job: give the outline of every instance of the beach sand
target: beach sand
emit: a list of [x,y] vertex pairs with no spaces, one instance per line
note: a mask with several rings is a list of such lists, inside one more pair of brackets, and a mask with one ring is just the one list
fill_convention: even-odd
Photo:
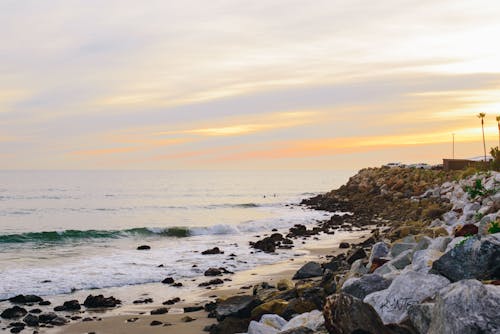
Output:
[[[338,246],[340,242],[344,241],[352,243],[362,242],[368,236],[369,230],[354,232],[343,232],[333,235],[322,235],[316,240],[310,240],[301,249],[306,250],[309,254],[273,264],[260,266],[250,270],[238,272],[230,276],[232,280],[224,285],[205,290],[193,291],[189,296],[185,295],[181,296],[185,301],[174,305],[170,307],[169,313],[161,315],[149,315],[150,310],[163,306],[158,304],[140,305],[126,305],[110,312],[96,314],[103,319],[99,321],[78,322],[58,328],[50,329],[42,329],[39,333],[64,334],[78,334],[87,333],[106,334],[129,333],[154,334],[158,333],[179,334],[203,333],[203,327],[216,323],[215,319],[207,318],[207,313],[203,311],[188,313],[182,313],[182,307],[187,306],[203,305],[218,298],[225,298],[239,294],[252,294],[250,287],[261,282],[275,283],[281,279],[286,278],[291,279],[294,273],[305,263],[309,261],[326,261],[328,255],[336,255],[343,251]],[[190,322],[185,322],[181,319],[187,316],[197,319]],[[153,320],[160,321],[162,325],[154,326],[149,325]],[[132,318],[139,318],[133,322],[126,322]],[[96,315],[89,312],[90,316]]]

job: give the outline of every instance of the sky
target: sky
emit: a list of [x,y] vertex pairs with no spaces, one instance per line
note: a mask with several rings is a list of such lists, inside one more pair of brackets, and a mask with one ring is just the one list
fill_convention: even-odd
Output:
[[452,155],[452,134],[455,134],[455,158],[467,158],[483,155],[481,127],[477,114],[484,111],[487,148],[498,145],[499,135],[495,117],[500,114],[500,5],[499,1],[425,0],[346,1],[328,0],[302,1],[288,0],[244,1],[238,0],[184,1],[79,0],[1,0],[0,9],[0,169],[354,169],[393,161],[438,163]]

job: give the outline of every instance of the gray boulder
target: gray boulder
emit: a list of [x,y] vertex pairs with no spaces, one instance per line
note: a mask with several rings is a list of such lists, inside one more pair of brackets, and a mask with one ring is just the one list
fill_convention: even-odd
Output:
[[322,276],[323,272],[323,270],[320,264],[316,262],[311,261],[302,266],[295,274],[292,279],[301,279],[315,277]]
[[374,292],[386,289],[389,287],[392,281],[381,276],[376,274],[370,274],[362,276],[361,278],[352,278],[347,280],[342,287],[342,292],[349,294],[353,296],[362,300],[368,295]]
[[407,311],[410,306],[421,302],[425,299],[433,296],[442,288],[449,284],[449,280],[441,276],[421,273],[412,271],[407,271],[396,277],[388,289],[372,293],[365,297],[364,302],[370,304],[377,312],[384,323],[400,323],[407,315]]
[[432,311],[432,319],[428,333],[431,334],[452,334],[456,333],[467,334],[492,333],[500,333],[500,319],[499,315],[500,303],[500,287],[492,285],[485,285],[476,280],[461,280],[442,289],[436,299],[435,305]]
[[440,274],[448,278],[454,282],[461,280],[474,278],[479,280],[500,279],[500,233],[495,234],[482,237],[477,236],[469,239],[462,243],[458,244],[433,263],[431,272]]

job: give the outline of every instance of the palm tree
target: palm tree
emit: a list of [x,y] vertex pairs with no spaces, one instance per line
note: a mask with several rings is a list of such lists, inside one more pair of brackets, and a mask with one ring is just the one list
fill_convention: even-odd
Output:
[[500,116],[496,116],[497,126],[498,124],[499,136],[499,146],[498,146],[500,150]]
[[486,148],[485,143],[484,126],[484,117],[487,115],[484,113],[480,113],[476,116],[481,119],[482,131],[483,140],[484,158],[485,163],[486,161]]

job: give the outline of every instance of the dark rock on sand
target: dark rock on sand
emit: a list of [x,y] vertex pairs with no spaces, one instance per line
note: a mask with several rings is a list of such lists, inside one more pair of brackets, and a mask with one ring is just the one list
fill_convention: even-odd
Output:
[[159,315],[168,313],[169,309],[164,307],[156,309],[155,309],[150,312],[151,315]]
[[12,303],[21,304],[34,303],[41,302],[44,300],[40,297],[35,295],[17,295],[17,296],[9,298],[9,301]]
[[121,301],[111,296],[112,297],[105,297],[102,295],[92,296],[94,295],[88,295],[83,304],[85,306],[88,308],[112,307],[114,307],[122,303],[121,302]]
[[152,248],[148,245],[141,245],[137,247],[137,250],[149,250]]
[[245,319],[232,317],[227,317],[222,321],[217,324],[215,324],[206,328],[210,334],[227,334],[244,333],[247,331],[250,321],[249,319]]
[[391,334],[391,330],[387,329],[378,315],[371,305],[364,303],[359,299],[347,294],[340,293],[329,296],[326,300],[323,310],[323,314],[325,318],[325,325],[329,332],[337,334],[352,333],[367,334],[365,333]]
[[57,314],[53,312],[48,312],[50,313],[45,313],[41,314],[38,316],[40,324],[41,323],[49,323],[58,316],[57,315]]
[[352,278],[346,281],[343,286],[341,290],[343,292],[351,295],[362,300],[370,293],[386,289],[389,287],[392,281],[376,274],[368,274],[358,278]]
[[153,303],[153,299],[151,298],[144,298],[146,299],[141,299],[135,300],[134,299],[133,304],[146,304]]
[[439,274],[446,277],[454,282],[464,279],[492,280],[500,278],[500,234],[498,233],[493,235],[489,235],[483,238],[475,237],[466,240],[463,244],[459,244],[445,254],[433,263],[431,272]]
[[81,306],[78,300],[72,300],[64,302],[62,306],[58,306],[53,309],[56,311],[76,311],[81,309]]
[[215,310],[215,314],[218,321],[222,321],[224,318],[228,317],[249,318],[252,310],[261,303],[258,299],[253,296],[245,295],[241,295],[239,296],[234,296],[230,297],[223,301],[217,304],[217,306]]
[[32,314],[28,314],[23,318],[23,322],[27,324],[26,325],[31,327],[35,327],[39,325],[39,321],[38,316]]
[[191,307],[184,307],[184,312],[187,313],[200,311],[205,309],[204,308],[203,306],[193,306]]
[[21,307],[17,306],[13,306],[12,308],[8,308],[3,311],[0,315],[0,317],[7,319],[13,319],[25,316],[28,313],[27,310]]
[[212,280],[205,282],[200,283],[198,286],[201,287],[206,287],[206,286],[222,284],[224,283],[224,281],[220,279],[212,279]]
[[220,269],[216,268],[209,268],[204,272],[204,276],[222,276],[222,271]]
[[225,253],[218,248],[219,247],[214,247],[214,248],[206,250],[201,253],[203,255],[211,255],[217,254],[221,254]]
[[168,277],[163,280],[162,281],[163,284],[173,284],[175,282],[173,278],[172,277]]
[[366,258],[367,256],[367,255],[363,248],[358,248],[347,258],[347,262],[350,264],[351,264],[357,260],[360,259]]
[[180,298],[179,297],[175,297],[175,298],[168,300],[162,303],[164,305],[172,305],[178,302],[180,302]]
[[312,261],[311,261],[302,266],[295,274],[292,279],[301,279],[315,277],[322,276],[323,272],[323,270],[320,264],[316,262]]

